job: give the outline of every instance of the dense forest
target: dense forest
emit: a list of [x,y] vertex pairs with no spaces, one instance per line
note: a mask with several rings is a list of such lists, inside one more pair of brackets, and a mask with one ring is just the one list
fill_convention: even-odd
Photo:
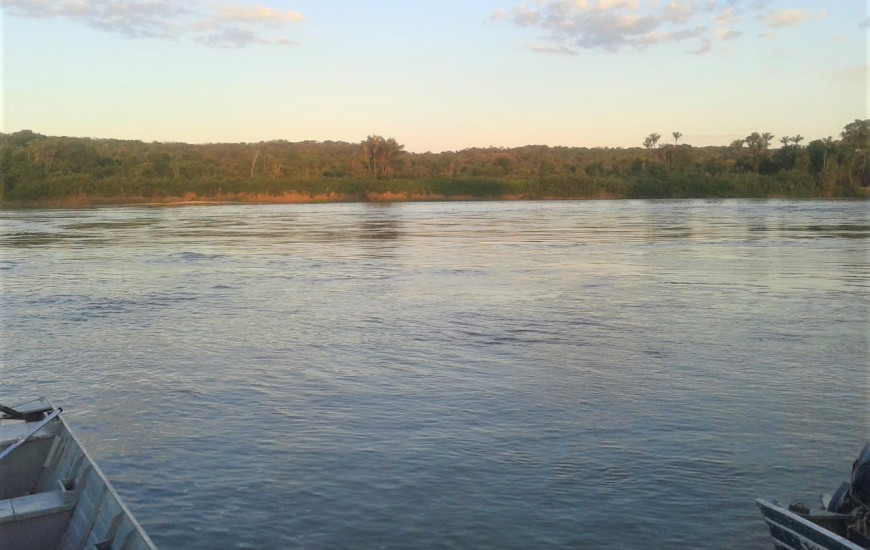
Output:
[[514,148],[476,148],[440,153],[408,153],[395,139],[371,136],[360,143],[274,141],[255,143],[192,144],[45,136],[28,130],[0,135],[0,206],[56,205],[67,206],[130,203],[163,203],[183,201],[273,202],[392,200],[611,198],[703,198],[824,197],[867,198],[870,194],[870,120],[857,120],[846,125],[837,139],[829,137],[804,143],[803,136],[777,136],[756,132],[722,147],[697,147],[681,142],[682,134],[674,131],[667,139],[653,132],[634,148],[586,148],[533,145]]

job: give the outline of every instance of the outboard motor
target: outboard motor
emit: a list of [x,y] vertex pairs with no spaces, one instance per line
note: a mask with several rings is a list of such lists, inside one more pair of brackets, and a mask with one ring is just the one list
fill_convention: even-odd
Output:
[[851,484],[843,481],[839,487],[833,495],[827,505],[826,510],[830,512],[845,514],[847,514],[856,507],[850,498],[851,494]]
[[850,498],[855,505],[853,513],[856,520],[847,527],[847,539],[856,543],[861,547],[870,549],[870,442],[867,442],[862,450],[858,458],[853,464],[850,488]]
[[851,495],[852,499],[868,510],[870,510],[870,441],[864,447],[858,458],[853,464],[851,482]]
[[826,511],[843,514],[858,514],[862,511],[870,511],[870,442],[867,442],[858,457],[853,464],[851,482],[843,482],[830,499],[826,507]]

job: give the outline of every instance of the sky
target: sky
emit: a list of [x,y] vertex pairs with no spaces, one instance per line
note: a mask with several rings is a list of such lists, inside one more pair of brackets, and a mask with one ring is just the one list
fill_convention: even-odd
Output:
[[27,129],[47,135],[197,143],[324,140],[358,142],[373,134],[395,138],[411,152],[459,150],[471,147],[512,147],[532,144],[587,147],[637,147],[652,132],[696,146],[726,145],[755,131],[805,137],[805,141],[838,135],[849,122],[870,117],[868,70],[868,0],[147,0],[0,0],[2,83],[0,133]]

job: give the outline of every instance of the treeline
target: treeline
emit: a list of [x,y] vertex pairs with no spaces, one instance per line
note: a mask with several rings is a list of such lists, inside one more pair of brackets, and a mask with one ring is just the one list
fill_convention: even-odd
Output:
[[443,153],[407,153],[395,139],[371,136],[360,143],[271,141],[256,143],[192,144],[43,136],[28,130],[0,135],[0,203],[6,206],[98,204],[184,200],[274,202],[309,200],[498,199],[598,198],[867,197],[870,184],[867,153],[870,148],[870,120],[858,120],[846,125],[838,138],[815,139],[804,145],[802,136],[781,136],[775,149],[772,134],[755,132],[724,147],[695,147],[679,141],[683,134],[672,132],[673,142],[662,142],[660,134],[652,133],[636,148],[591,148],[532,146],[513,148],[475,148]]

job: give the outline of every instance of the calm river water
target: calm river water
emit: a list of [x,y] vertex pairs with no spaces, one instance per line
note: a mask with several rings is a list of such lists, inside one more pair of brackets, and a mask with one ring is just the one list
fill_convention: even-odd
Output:
[[753,498],[814,501],[820,492],[833,492],[870,434],[868,207],[861,202],[717,201],[592,201],[167,207],[0,211],[0,403],[46,394],[65,414],[158,546],[164,549],[266,548],[509,549],[550,548],[772,548]]

